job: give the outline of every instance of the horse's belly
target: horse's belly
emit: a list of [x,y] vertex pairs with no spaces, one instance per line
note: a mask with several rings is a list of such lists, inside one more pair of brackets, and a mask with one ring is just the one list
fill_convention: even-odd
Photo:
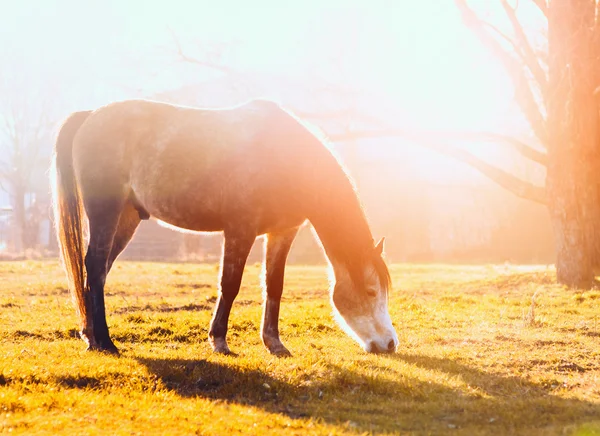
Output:
[[303,224],[307,217],[297,213],[279,213],[277,214],[272,214],[264,217],[259,222],[256,228],[258,234],[263,234],[276,232],[296,227],[298,227]]
[[159,207],[151,207],[146,208],[151,216],[172,226],[187,230],[203,232],[212,232],[224,230],[226,224],[223,219],[221,214],[209,210],[193,209],[184,207],[168,209],[163,206]]
[[[195,174],[192,170],[171,171],[168,178],[158,176],[159,170],[136,171],[132,178],[132,190],[144,209],[152,216],[173,226],[194,231],[219,231],[238,228],[260,234],[292,227],[299,226],[305,219],[304,201],[290,201],[290,198],[297,198],[275,183],[267,183],[261,180],[256,181],[256,174],[243,174],[235,173],[235,179],[231,174],[216,170],[208,173]],[[161,174],[166,174],[166,169]]]
[[170,214],[159,214],[150,212],[151,215],[161,221],[172,226],[187,230],[201,232],[213,232],[222,231],[228,228],[239,228],[254,232],[258,235],[279,231],[299,226],[305,221],[305,217],[298,215],[270,215],[268,216],[236,215],[232,213],[229,218],[225,218],[221,215],[209,213],[198,213],[185,216]]
[[257,235],[300,226],[306,218],[295,210],[271,210],[271,208],[257,207],[242,207],[243,200],[238,199],[219,204],[208,199],[192,201],[186,200],[176,201],[176,196],[172,196],[162,201],[151,201],[144,203],[144,207],[151,216],[172,226],[187,230],[202,232],[211,232],[222,231],[228,228],[243,228],[249,231],[255,231]]

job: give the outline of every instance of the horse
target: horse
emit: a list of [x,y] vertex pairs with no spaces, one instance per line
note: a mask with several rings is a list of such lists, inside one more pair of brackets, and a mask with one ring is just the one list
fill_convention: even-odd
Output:
[[[211,109],[186,107],[146,100],[126,100],[109,104],[92,111],[75,112],[64,121],[57,135],[53,159],[53,189],[55,219],[62,260],[80,320],[80,335],[89,349],[118,354],[118,350],[111,339],[105,314],[104,289],[107,276],[115,260],[128,244],[142,220],[153,218],[174,227],[196,232],[223,232],[224,240],[221,260],[219,293],[211,321],[208,339],[215,353],[231,354],[226,338],[230,312],[239,289],[247,257],[257,237],[262,235],[266,237],[263,270],[264,304],[260,335],[269,353],[279,356],[291,355],[280,339],[278,322],[287,256],[299,228],[307,220],[312,224],[332,269],[330,300],[341,327],[369,353],[395,352],[399,341],[388,311],[390,275],[382,256],[383,239],[376,245],[352,181],[326,144],[294,115],[272,101],[252,100],[234,107]],[[89,235],[83,235],[86,215]],[[84,258],[84,246],[87,240],[89,244]]]

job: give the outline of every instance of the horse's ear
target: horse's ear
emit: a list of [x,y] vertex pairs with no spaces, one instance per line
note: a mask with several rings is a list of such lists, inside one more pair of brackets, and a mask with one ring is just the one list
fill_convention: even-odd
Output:
[[383,254],[385,237],[382,237],[375,247],[375,251],[380,255],[382,255]]

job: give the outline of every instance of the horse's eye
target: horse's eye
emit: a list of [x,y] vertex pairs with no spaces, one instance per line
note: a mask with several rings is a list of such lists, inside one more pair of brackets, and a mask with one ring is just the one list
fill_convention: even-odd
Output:
[[376,290],[371,288],[368,288],[367,287],[366,292],[369,297],[373,297],[373,298],[377,296],[377,292]]

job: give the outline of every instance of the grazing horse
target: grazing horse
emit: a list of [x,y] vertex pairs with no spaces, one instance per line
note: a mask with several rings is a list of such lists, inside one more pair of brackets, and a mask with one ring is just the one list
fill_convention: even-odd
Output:
[[[109,336],[104,303],[104,283],[114,261],[131,240],[141,220],[154,218],[176,227],[193,231],[224,233],[219,295],[210,327],[209,340],[215,352],[230,353],[226,338],[229,314],[239,289],[247,257],[257,236],[266,235],[264,291],[265,297],[261,334],[264,345],[274,355],[289,355],[279,336],[278,322],[286,259],[299,227],[308,219],[313,225],[334,272],[331,299],[338,319],[343,328],[368,352],[394,352],[399,342],[388,312],[389,272],[382,258],[383,240],[376,246],[352,183],[329,149],[292,115],[273,102],[256,100],[228,109],[198,109],[142,100],[129,100],[110,104],[93,111],[73,113],[62,125],[56,141],[54,163],[56,224],[63,260],[81,322],[81,335],[90,349],[119,353]],[[83,211],[89,220],[89,245],[84,258]]]

